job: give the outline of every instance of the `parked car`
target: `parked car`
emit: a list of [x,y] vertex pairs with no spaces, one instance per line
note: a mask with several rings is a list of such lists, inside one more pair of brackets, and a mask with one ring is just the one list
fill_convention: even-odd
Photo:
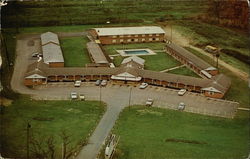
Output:
[[97,80],[95,83],[96,86],[99,86],[101,84],[101,80]]
[[178,110],[184,110],[185,109],[185,105],[184,102],[180,102],[178,106]]
[[42,54],[38,52],[36,52],[32,54],[32,57],[42,57]]
[[182,96],[186,93],[186,89],[182,89],[178,91],[178,95],[181,96]]
[[138,87],[141,89],[145,89],[148,85],[148,83],[140,83],[142,84]]
[[79,97],[81,101],[84,101],[85,99],[85,95],[83,94],[79,94]]
[[78,99],[78,96],[76,92],[71,92],[70,96],[72,100],[74,99]]
[[153,99],[152,98],[148,98],[146,102],[146,106],[152,106],[153,102]]
[[102,79],[101,86],[106,86],[107,84],[107,80],[103,80]]
[[74,86],[76,87],[80,87],[81,86],[81,82],[82,81],[79,80],[75,81]]

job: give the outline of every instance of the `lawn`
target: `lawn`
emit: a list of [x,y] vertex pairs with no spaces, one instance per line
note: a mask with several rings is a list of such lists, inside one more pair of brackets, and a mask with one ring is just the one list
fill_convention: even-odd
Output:
[[147,48],[153,50],[153,51],[156,50],[163,50],[165,45],[163,44],[165,43],[138,43],[136,44],[125,44],[109,45],[104,45],[104,48],[106,52],[110,55],[119,54],[116,50],[135,49],[143,49]]
[[86,46],[86,44],[88,41],[89,40],[85,37],[71,37],[69,38],[64,38],[60,39],[62,49],[66,67],[84,67],[86,63],[91,63]]
[[194,72],[185,66],[185,67],[178,68],[173,70],[168,71],[167,73],[179,74],[182,75],[195,77],[200,78],[200,76],[199,76]]
[[[164,45],[164,43],[139,43],[138,44],[134,44],[114,45],[105,45],[104,48],[106,53],[110,55],[114,55],[119,53],[116,52],[116,50],[131,49],[140,49],[147,48],[152,50],[156,52],[157,53],[156,55],[140,56],[141,58],[145,59],[145,69],[157,71],[162,71],[162,70],[174,67],[180,65],[180,63],[174,59],[174,58],[167,54],[163,52],[162,52]],[[120,66],[120,65],[122,61],[125,57],[117,56],[115,56],[113,61],[116,66]]]
[[[226,94],[224,98],[228,100],[231,100],[239,102],[242,107],[250,107],[250,89],[248,83],[248,82],[242,80],[233,74],[232,72],[221,66],[219,66],[219,70],[222,74],[223,73],[231,78],[231,82],[232,82],[231,86],[229,90]],[[185,48],[194,54],[212,65],[214,64],[213,60],[195,50],[191,48]]]
[[[26,156],[26,129],[28,120],[31,126],[30,131],[30,135],[31,143],[35,141],[41,142],[43,144],[42,148],[46,148],[45,144],[48,137],[53,136],[55,143],[55,158],[61,158],[61,152],[62,140],[60,135],[64,130],[69,137],[70,144],[68,145],[68,149],[75,148],[85,143],[89,133],[91,133],[94,129],[105,110],[104,105],[100,106],[100,103],[95,101],[35,101],[25,97],[24,99],[23,97],[14,101],[12,105],[5,107],[4,111],[1,114],[1,149],[2,155],[7,157],[14,158],[22,158]],[[32,150],[34,149],[34,145],[30,143],[30,152],[32,157]],[[34,138],[35,140],[31,139]]]
[[196,159],[224,159],[235,158],[233,159],[247,158],[249,147],[249,134],[248,119],[233,119],[235,120],[212,117],[189,113],[157,108],[151,108],[140,106],[134,106],[131,108],[126,108],[121,114],[114,128],[113,133],[120,136],[120,139],[117,151],[115,155],[117,159],[136,159],[140,158],[149,159],[153,159],[157,158],[161,159],[165,158],[176,159],[185,159],[189,158]]

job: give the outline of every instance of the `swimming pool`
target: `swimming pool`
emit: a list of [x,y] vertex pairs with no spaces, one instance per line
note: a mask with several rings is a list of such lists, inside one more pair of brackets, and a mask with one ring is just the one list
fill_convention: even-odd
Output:
[[122,56],[129,56],[138,55],[142,56],[147,55],[155,55],[156,53],[149,49],[145,48],[146,49],[134,49],[120,50],[115,50]]
[[123,51],[127,54],[147,54],[150,53],[146,50],[128,50],[130,51],[126,50],[128,51]]

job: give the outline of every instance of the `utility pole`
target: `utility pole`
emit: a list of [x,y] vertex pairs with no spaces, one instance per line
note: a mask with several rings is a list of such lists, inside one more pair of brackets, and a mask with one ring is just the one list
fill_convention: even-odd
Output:
[[216,67],[218,70],[219,65],[218,67],[218,61],[220,56],[219,52],[216,52]]
[[130,87],[129,96],[129,108],[130,110],[131,97],[132,87]]
[[27,146],[27,159],[29,159],[29,130],[31,127],[30,123],[28,121],[27,125],[27,129],[26,127],[27,133],[27,144],[26,142]]
[[100,100],[99,98],[100,102],[100,107],[101,105],[101,100],[102,96],[101,92],[102,94],[101,87],[101,83],[100,85],[100,96],[99,94]]

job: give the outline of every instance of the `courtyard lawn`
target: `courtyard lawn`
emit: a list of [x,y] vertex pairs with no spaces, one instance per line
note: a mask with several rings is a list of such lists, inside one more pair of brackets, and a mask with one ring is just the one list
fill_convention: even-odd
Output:
[[64,38],[60,39],[62,49],[65,62],[65,67],[84,67],[86,63],[91,63],[86,46],[87,41],[88,43],[88,39],[85,37],[71,37],[67,38]]
[[185,67],[178,68],[173,70],[168,71],[167,73],[170,73],[183,75],[195,77],[200,78],[200,76],[199,76],[194,72],[190,69],[185,66]]
[[162,52],[157,52],[157,55],[141,56],[141,58],[145,59],[145,69],[156,71],[160,71],[174,67],[179,66],[177,65],[181,65],[179,64],[181,63],[176,60],[171,56],[166,53]]
[[[46,141],[48,137],[53,136],[55,141],[55,158],[61,158],[62,139],[60,135],[64,130],[69,137],[70,143],[67,148],[68,150],[84,144],[85,143],[89,133],[91,133],[94,129],[105,110],[104,104],[100,106],[100,103],[95,101],[35,101],[28,98],[23,98],[15,100],[12,105],[6,107],[1,115],[1,138],[0,136],[1,143],[2,155],[12,158],[22,158],[26,157],[26,131],[28,120],[31,126],[30,131],[30,140],[31,138],[30,148],[31,158],[34,158],[32,151],[34,147],[33,148],[32,142],[36,141],[36,140],[43,143],[42,148],[46,148]],[[32,139],[34,136],[35,140]]]
[[125,44],[109,45],[104,45],[104,50],[105,48],[106,53],[110,55],[119,54],[116,50],[134,49],[143,49],[147,48],[153,50],[153,51],[156,50],[163,50],[164,46],[164,43],[139,43],[137,44]]
[[118,159],[136,159],[140,158],[151,159],[161,159],[165,158],[176,159],[185,159],[189,158],[196,159],[212,159],[247,158],[249,147],[249,134],[248,119],[228,119],[212,117],[189,113],[157,108],[151,108],[140,106],[132,106],[132,107],[124,109],[119,118],[114,128],[113,133],[120,136],[120,139],[117,151],[115,155]]

